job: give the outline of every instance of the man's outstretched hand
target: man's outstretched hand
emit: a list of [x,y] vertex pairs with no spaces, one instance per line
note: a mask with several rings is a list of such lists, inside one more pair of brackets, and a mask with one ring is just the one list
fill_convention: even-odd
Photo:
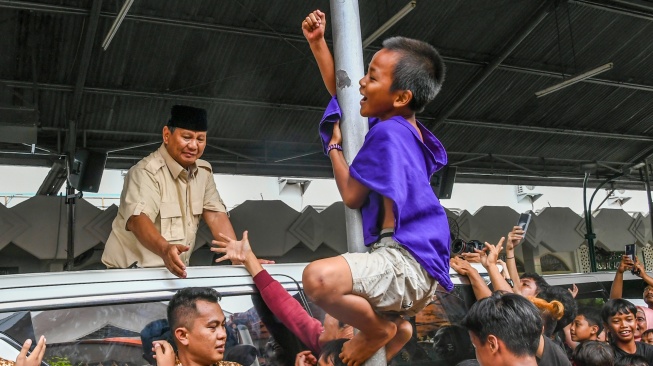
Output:
[[180,257],[180,254],[185,252],[189,250],[189,247],[181,244],[169,244],[163,251],[161,256],[167,269],[173,274],[178,277],[182,278],[186,278],[187,274],[185,270],[186,267]]

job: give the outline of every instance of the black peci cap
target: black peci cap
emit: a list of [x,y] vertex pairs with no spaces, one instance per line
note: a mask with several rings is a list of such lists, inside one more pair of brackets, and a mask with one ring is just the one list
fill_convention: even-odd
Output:
[[207,113],[205,109],[181,105],[174,105],[171,110],[171,117],[167,125],[169,127],[177,127],[189,130],[198,131],[207,131],[208,127],[207,118]]

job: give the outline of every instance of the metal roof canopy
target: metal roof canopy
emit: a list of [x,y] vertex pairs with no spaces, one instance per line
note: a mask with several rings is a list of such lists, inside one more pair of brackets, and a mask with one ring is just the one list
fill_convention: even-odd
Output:
[[[321,0],[312,4],[247,0],[180,2],[168,0],[137,0],[130,7],[106,51],[100,46],[126,1],[53,0],[21,1],[0,0],[0,49],[0,110],[27,111],[36,119],[37,143],[33,146],[15,142],[0,142],[0,164],[53,166],[53,162],[75,148],[88,147],[109,151],[108,168],[128,168],[155,148],[172,105],[180,103],[206,108],[210,117],[209,143],[204,156],[218,173],[319,177],[332,176],[329,160],[321,154],[316,125],[329,98],[299,26],[305,15],[316,8],[329,9],[329,0]],[[458,167],[457,182],[582,186],[582,163],[598,163],[589,185],[595,185],[616,171],[627,171],[653,154],[653,72],[652,68],[653,7],[640,0],[585,0],[526,2],[480,0],[470,3],[417,1],[417,7],[363,51],[367,63],[386,37],[400,35],[428,41],[441,51],[448,68],[443,91],[417,118],[431,128],[449,151],[450,163]],[[369,36],[409,2],[359,0],[362,38]],[[582,71],[610,62],[614,69],[538,99],[534,93]],[[615,181],[617,187],[632,189],[645,189],[638,170]],[[0,127],[21,124],[14,117],[25,113],[0,113]],[[327,37],[331,34],[329,17]]]

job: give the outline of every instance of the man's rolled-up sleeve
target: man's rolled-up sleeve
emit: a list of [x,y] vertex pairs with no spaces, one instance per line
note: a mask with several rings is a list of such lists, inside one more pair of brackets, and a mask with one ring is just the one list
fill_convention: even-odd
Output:
[[161,203],[161,193],[159,184],[151,173],[143,169],[131,169],[125,177],[122,197],[119,209],[121,215],[127,220],[134,215],[146,214],[154,223],[159,212]]
[[222,212],[227,212],[226,207],[218,191],[217,190],[213,174],[208,174],[205,189],[203,203],[203,209],[211,211]]

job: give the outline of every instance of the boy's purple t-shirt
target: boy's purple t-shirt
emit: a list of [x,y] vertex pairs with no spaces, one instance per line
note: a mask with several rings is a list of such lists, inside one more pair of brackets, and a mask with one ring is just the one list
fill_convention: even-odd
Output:
[[[430,185],[430,178],[432,174],[447,164],[447,157],[444,147],[430,131],[418,122],[418,126],[422,134],[423,142],[416,130],[404,117],[396,116],[384,121],[374,118],[369,119],[369,131],[365,137],[365,141],[350,167],[350,175],[372,191],[361,208],[365,245],[369,246],[378,240],[380,233],[380,215],[383,211],[383,197],[388,197],[394,202],[393,209],[395,220],[395,230],[393,238],[405,248],[439,284],[449,291],[454,287],[449,277],[450,233],[446,213],[434,193]],[[328,106],[320,123],[319,130],[325,152],[332,136],[333,124],[340,119],[341,112],[335,95]]]

